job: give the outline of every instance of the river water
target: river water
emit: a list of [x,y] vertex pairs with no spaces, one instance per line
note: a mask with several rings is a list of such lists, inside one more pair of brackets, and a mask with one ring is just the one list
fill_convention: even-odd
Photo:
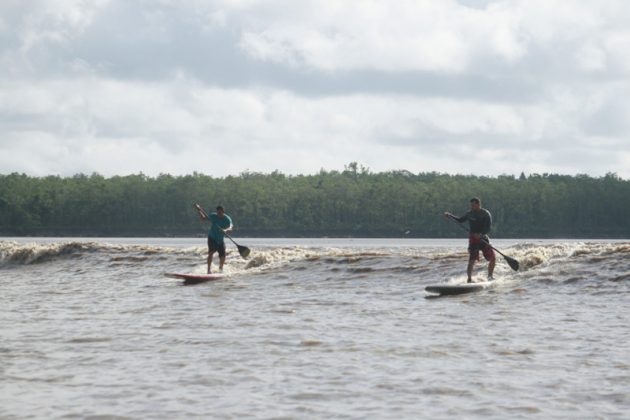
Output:
[[[516,273],[498,255],[496,287],[478,293],[433,299],[423,291],[427,284],[465,281],[466,240],[358,239],[238,239],[253,251],[245,261],[230,243],[225,279],[188,287],[163,275],[167,272],[205,272],[205,239],[86,239],[2,238],[0,244],[0,418],[144,418],[377,419],[420,418],[628,418],[630,411],[630,241],[494,241],[493,245],[522,264]],[[483,280],[485,264],[480,263],[476,276]]]

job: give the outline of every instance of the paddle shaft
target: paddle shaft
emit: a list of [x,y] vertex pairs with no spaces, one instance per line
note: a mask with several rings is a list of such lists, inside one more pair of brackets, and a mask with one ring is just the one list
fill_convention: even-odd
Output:
[[236,243],[233,239],[228,233],[224,231],[224,235],[230,239],[238,248],[240,245]]

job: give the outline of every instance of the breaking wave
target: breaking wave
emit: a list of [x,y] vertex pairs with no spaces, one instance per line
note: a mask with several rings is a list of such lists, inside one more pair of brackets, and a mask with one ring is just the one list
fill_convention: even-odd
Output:
[[[442,279],[461,275],[467,257],[465,247],[447,248],[418,247],[383,249],[315,247],[299,246],[260,246],[253,249],[249,259],[243,260],[233,248],[228,250],[227,274],[304,271],[314,270],[336,272],[346,272],[350,276],[356,275],[397,276],[403,275],[429,277]],[[502,253],[520,261],[519,273],[512,272],[506,264],[498,263],[497,268],[502,276],[519,276],[544,281],[551,278],[569,280],[577,278],[574,274],[582,272],[583,278],[596,276],[617,282],[630,279],[630,242],[581,242],[560,241],[551,243],[524,242],[501,249]],[[124,245],[93,241],[76,241],[45,244],[0,241],[0,267],[40,264],[72,259],[89,262],[94,258],[109,264],[142,267],[146,264],[159,264],[167,271],[178,269],[202,272],[205,268],[206,247],[202,246],[184,248],[143,245]],[[497,254],[499,262],[503,258]]]
[[43,244],[34,243],[24,244],[7,241],[0,241],[0,265],[12,264],[25,265],[42,263],[64,258],[80,258],[90,254],[101,254],[110,255],[113,261],[124,259],[142,261],[144,256],[148,257],[166,253],[169,254],[196,253],[195,249],[180,250],[175,248],[167,248],[142,245],[120,245],[95,242],[84,242],[78,241]]

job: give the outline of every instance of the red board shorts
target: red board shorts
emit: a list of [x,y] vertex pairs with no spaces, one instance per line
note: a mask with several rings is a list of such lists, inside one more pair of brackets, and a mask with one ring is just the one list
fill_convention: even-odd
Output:
[[209,254],[213,254],[218,251],[219,257],[225,257],[226,253],[225,243],[218,244],[210,237],[208,237],[208,248]]
[[495,254],[493,249],[488,243],[481,240],[481,239],[470,236],[469,239],[469,245],[468,249],[469,253],[469,259],[479,261],[480,259],[479,252],[482,251],[484,257],[488,262],[495,258]]

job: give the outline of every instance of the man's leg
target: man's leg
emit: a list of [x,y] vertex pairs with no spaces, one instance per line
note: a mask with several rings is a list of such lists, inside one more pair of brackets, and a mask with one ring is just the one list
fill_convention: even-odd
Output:
[[488,269],[488,280],[492,280],[493,278],[493,274],[496,263],[496,258],[494,257],[493,256],[489,262]]
[[469,255],[469,259],[467,269],[468,283],[472,283],[472,275],[475,262],[479,260],[479,248],[477,244],[469,244],[469,249],[468,247]]
[[213,251],[209,251],[208,253],[207,262],[207,274],[211,274],[211,267],[213,259],[213,255],[214,253]]
[[467,281],[468,283],[472,283],[472,276],[473,268],[475,263],[475,259],[470,258],[468,263],[467,272],[468,279]]
[[492,248],[489,244],[485,244],[483,248],[483,253],[484,257],[488,262],[488,280],[492,280],[493,278],[493,273],[495,268],[496,262],[496,256],[493,249]]
[[219,267],[221,272],[223,271],[223,267],[226,259],[226,254],[225,243],[224,243],[219,246],[218,252],[220,260],[220,267]]

